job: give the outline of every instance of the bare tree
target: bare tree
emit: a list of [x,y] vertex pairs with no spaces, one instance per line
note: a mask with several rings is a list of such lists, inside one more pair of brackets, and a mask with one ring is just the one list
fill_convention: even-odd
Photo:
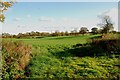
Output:
[[111,20],[110,16],[105,16],[107,15],[101,17],[102,21],[102,23],[98,24],[98,25],[102,27],[102,33],[110,33],[108,32],[113,31],[114,27],[113,28],[113,24]]

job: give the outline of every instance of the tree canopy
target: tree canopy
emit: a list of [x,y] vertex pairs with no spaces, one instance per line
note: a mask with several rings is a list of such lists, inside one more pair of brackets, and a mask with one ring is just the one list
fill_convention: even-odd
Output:
[[94,27],[91,29],[91,31],[93,34],[97,34],[98,32],[98,28]]
[[79,33],[83,34],[83,35],[89,31],[87,28],[88,27],[81,27]]
[[14,1],[5,2],[1,0],[0,1],[0,22],[4,22],[5,18],[4,14],[2,13],[14,4]]

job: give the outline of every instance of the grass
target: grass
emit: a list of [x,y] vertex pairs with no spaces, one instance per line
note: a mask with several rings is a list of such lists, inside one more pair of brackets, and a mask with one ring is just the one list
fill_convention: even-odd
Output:
[[67,44],[71,45],[79,43],[83,43],[82,44],[87,42],[87,39],[97,36],[101,36],[99,35],[87,35],[85,36],[67,36],[53,37],[47,37],[41,38],[37,38],[33,39],[35,38],[31,39],[25,39],[27,38],[19,39],[7,39],[10,40],[14,40],[17,41],[15,40],[21,41],[25,41],[23,42],[30,44],[38,46],[36,45],[43,45],[41,46],[46,45],[58,45]]
[[[33,46],[32,49],[32,58],[29,64],[26,68],[25,73],[26,76],[30,78],[51,78],[60,77],[79,78],[108,78],[108,77],[117,79],[120,75],[120,73],[119,66],[120,68],[119,61],[119,55],[112,55],[111,57],[105,56],[91,56],[93,57],[87,56],[81,57],[74,54],[89,54],[89,49],[93,49],[91,48],[84,47],[84,49],[78,48],[74,48],[73,45],[80,44],[84,44],[88,42],[90,38],[96,37],[101,35],[86,35],[84,36],[73,36],[55,37],[48,37],[32,39],[11,39],[14,41],[23,41],[27,44],[29,44]],[[99,49],[94,48],[92,51],[96,50],[96,53]]]

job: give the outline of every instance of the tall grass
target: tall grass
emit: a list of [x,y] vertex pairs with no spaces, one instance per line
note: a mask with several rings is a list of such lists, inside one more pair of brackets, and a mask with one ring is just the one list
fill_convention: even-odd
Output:
[[2,43],[2,78],[10,78],[8,79],[15,78],[24,77],[24,70],[25,68],[28,64],[31,57],[30,54],[31,56],[31,46],[29,45],[27,45],[20,41],[16,41],[4,40]]

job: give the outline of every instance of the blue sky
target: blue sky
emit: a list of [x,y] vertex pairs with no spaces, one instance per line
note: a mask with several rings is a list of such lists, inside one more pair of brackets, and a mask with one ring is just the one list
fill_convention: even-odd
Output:
[[7,32],[12,34],[16,34],[22,32],[39,31],[44,32],[49,32],[57,30],[62,31],[70,31],[74,29],[78,29],[79,31],[80,27],[86,26],[89,29],[94,26],[97,26],[98,22],[99,22],[98,15],[102,15],[104,13],[110,15],[113,20],[113,21],[115,25],[117,30],[117,2],[18,2],[16,3],[4,13],[6,17],[5,23],[3,25],[3,32]]
[[[21,2],[118,2],[120,0],[16,0],[14,1]],[[6,1],[11,1],[9,0],[3,0]],[[11,0],[13,1],[15,0]]]

